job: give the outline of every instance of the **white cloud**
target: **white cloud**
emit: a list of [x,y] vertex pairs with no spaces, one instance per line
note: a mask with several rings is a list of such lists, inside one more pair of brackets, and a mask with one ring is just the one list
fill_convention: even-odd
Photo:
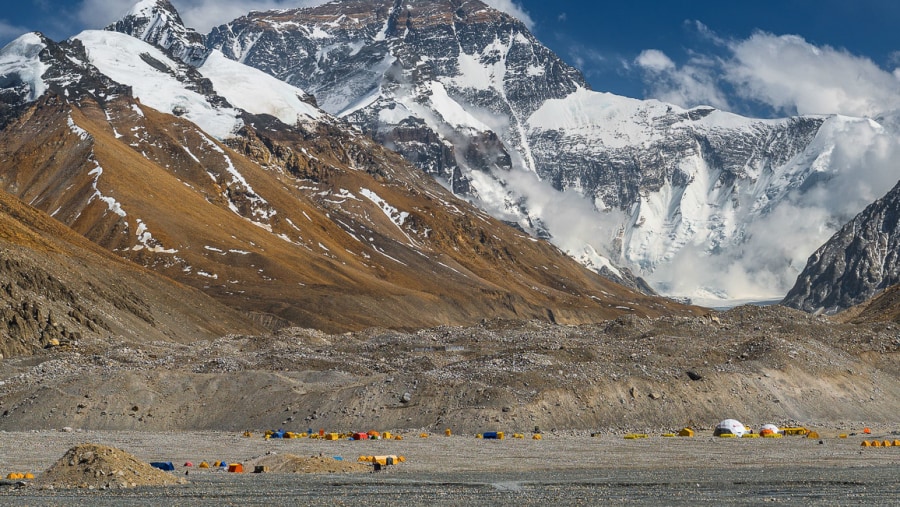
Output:
[[846,51],[825,46],[814,46],[798,36],[777,36],[765,33],[756,33],[748,39],[730,44],[732,56],[724,65],[725,79],[734,85],[738,96],[771,105],[775,110],[803,114],[842,114],[852,116],[874,117],[883,112],[900,108],[900,81],[888,71],[882,69],[868,58],[853,55]]
[[888,59],[889,64],[893,65],[895,66],[900,65],[900,51],[894,51],[889,54]]
[[736,243],[712,247],[703,241],[685,246],[646,277],[667,293],[712,298],[749,299],[779,298],[791,288],[810,255],[839,228],[898,182],[896,162],[900,157],[900,52],[890,57],[884,69],[870,59],[828,46],[817,46],[798,36],[758,32],[742,40],[725,40],[697,21],[691,24],[709,45],[704,53],[690,52],[682,64],[660,51],[648,48],[629,64],[642,72],[649,96],[686,107],[708,104],[731,111],[730,105],[748,109],[762,108],[777,115],[820,114],[876,118],[878,123],[831,119],[816,140],[832,144],[821,147],[817,171],[764,215],[749,221]]
[[635,60],[634,64],[645,72],[650,90],[650,95],[660,100],[686,107],[701,105],[708,105],[723,109],[729,109],[728,99],[719,87],[716,78],[716,61],[711,59],[696,57],[680,68],[663,52],[655,49],[644,50]]
[[728,105],[742,102],[762,104],[779,114],[839,114],[861,117],[874,117],[900,108],[900,69],[884,70],[868,58],[854,55],[845,50],[811,44],[801,37],[793,35],[775,35],[759,31],[747,39],[728,41],[720,38],[700,23],[696,23],[698,32],[726,54],[714,57],[694,53],[680,67],[659,50],[649,49],[641,53],[634,62],[643,71],[650,96],[686,107],[709,105],[727,109]]
[[675,64],[666,54],[659,50],[653,49],[643,50],[635,60],[636,65],[646,70],[657,73],[675,69]]
[[869,204],[881,197],[897,183],[896,160],[900,159],[900,147],[896,135],[873,122],[845,121],[834,118],[824,127],[821,136],[831,140],[833,148],[825,151],[817,172],[765,214],[747,224],[739,242],[717,246],[712,254],[708,243],[688,244],[674,255],[672,259],[647,276],[648,280],[671,294],[740,300],[780,299],[792,287],[811,254],[828,240],[830,236]]
[[[628,219],[626,214],[619,210],[610,210],[602,213],[596,211],[592,202],[575,190],[560,191],[554,188],[550,182],[540,180],[534,172],[521,169],[515,169],[503,173],[503,178],[508,190],[523,201],[531,217],[540,219],[553,236],[551,240],[558,248],[576,257],[580,257],[591,251],[602,256],[607,260],[615,256],[609,250],[614,243],[621,224]],[[502,211],[494,215],[502,217]]]
[[523,23],[524,23],[529,30],[534,30],[535,23],[525,9],[514,0],[483,0],[485,4],[489,5],[495,9],[502,11],[516,18]]

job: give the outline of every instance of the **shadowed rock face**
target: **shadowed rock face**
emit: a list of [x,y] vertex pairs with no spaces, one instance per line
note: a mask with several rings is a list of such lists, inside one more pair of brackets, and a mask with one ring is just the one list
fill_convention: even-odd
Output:
[[835,313],[865,302],[885,289],[900,282],[900,184],[848,223],[812,255],[796,283],[781,304],[811,312],[820,311]]

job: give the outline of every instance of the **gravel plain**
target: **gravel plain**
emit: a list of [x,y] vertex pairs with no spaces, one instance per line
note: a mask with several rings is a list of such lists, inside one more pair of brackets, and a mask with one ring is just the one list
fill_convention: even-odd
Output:
[[[0,505],[357,505],[363,503],[383,505],[592,505],[602,503],[670,505],[726,504],[750,505],[768,503],[799,505],[896,505],[900,500],[900,447],[861,447],[863,437],[809,439],[795,436],[781,439],[724,439],[703,435],[692,438],[666,438],[652,434],[648,439],[627,440],[621,435],[588,436],[580,433],[544,434],[544,440],[483,440],[467,435],[421,437],[406,433],[404,441],[327,441],[300,439],[266,441],[258,434],[248,439],[230,432],[175,432],[38,431],[0,433],[0,473],[32,471],[37,477],[74,445],[89,442],[118,447],[146,461],[173,461],[180,477],[189,469],[188,485],[117,490],[43,490],[14,481],[3,481],[0,487]],[[375,474],[239,474],[183,468],[183,462],[217,461],[244,462],[268,453],[288,453],[304,456],[338,456],[351,461],[362,455],[399,454],[408,461]],[[885,428],[866,438],[900,439]]]

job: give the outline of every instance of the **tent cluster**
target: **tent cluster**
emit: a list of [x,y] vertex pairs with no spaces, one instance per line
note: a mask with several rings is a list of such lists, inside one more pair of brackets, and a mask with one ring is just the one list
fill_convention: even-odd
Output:
[[[503,440],[507,438],[507,434],[502,431],[491,431],[476,434],[476,439],[495,440]],[[532,440],[542,440],[544,436],[539,432],[534,432],[531,437]],[[513,433],[511,436],[512,439],[525,439],[526,435],[523,433]]]
[[[263,438],[267,440],[274,439],[317,439],[333,441],[340,440],[403,440],[403,436],[389,431],[380,432],[375,430],[346,432],[329,432],[322,429],[314,433],[311,428],[305,432],[292,432],[279,429],[264,431]],[[515,439],[526,439],[526,433],[514,433],[510,435],[502,431],[486,431],[475,435],[477,439],[503,440],[509,437]],[[532,434],[531,439],[536,440],[542,440],[542,434],[537,430]],[[419,438],[428,438],[433,435],[427,432],[421,432]],[[452,429],[448,428],[444,432],[444,436],[449,437],[453,435]],[[253,432],[247,431],[242,435],[247,438],[253,437]]]
[[900,447],[900,440],[885,440],[881,441],[877,440],[870,441],[866,440],[861,443],[861,447]]
[[363,463],[377,464],[383,466],[395,465],[406,461],[405,456],[389,455],[384,455],[380,456],[360,456],[357,461]]
[[[225,471],[235,473],[243,473],[243,463],[229,463],[223,460],[221,461],[214,461],[212,464],[206,460],[199,463],[196,468],[201,469],[212,469]],[[150,462],[151,466],[166,471],[174,471],[175,469],[174,465],[170,462]],[[194,466],[193,462],[188,461],[183,464],[183,468],[193,468]]]
[[[364,432],[327,432],[323,429],[316,433],[311,431],[298,433],[291,432],[281,429],[277,430],[267,430],[263,435],[264,440],[277,439],[317,439],[333,441],[340,440],[403,440],[401,435],[388,432],[382,432],[371,430]],[[243,436],[249,438],[253,436],[252,432],[246,431]]]
[[719,437],[748,438],[780,438],[791,435],[805,436],[809,438],[819,438],[819,434],[804,427],[787,427],[779,429],[779,427],[773,424],[765,424],[761,426],[759,432],[755,433],[750,427],[745,425],[736,419],[725,419],[716,425],[713,435]]
[[6,475],[6,480],[31,480],[36,477],[30,472],[21,473],[19,472],[12,472]]

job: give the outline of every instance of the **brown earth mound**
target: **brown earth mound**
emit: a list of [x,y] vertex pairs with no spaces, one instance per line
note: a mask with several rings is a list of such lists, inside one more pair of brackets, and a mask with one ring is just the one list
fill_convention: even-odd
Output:
[[170,474],[157,469],[122,450],[97,444],[82,444],[72,448],[36,481],[37,486],[47,488],[86,488],[99,489],[126,488],[140,486],[160,486],[186,483],[185,479],[180,479]]
[[249,468],[250,472],[257,466],[263,466],[268,467],[268,472],[277,473],[361,473],[371,471],[371,467],[364,464],[346,461],[340,461],[331,457],[321,456],[314,456],[306,458],[290,454],[275,454],[265,456],[251,462]]

